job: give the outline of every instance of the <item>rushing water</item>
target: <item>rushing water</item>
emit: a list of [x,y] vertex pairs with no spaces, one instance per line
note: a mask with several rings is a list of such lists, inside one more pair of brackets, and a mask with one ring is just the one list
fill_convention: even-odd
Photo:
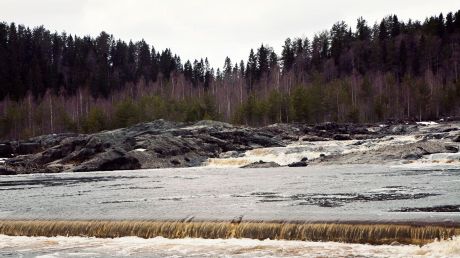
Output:
[[[454,164],[421,165],[392,166],[364,165],[342,166],[314,166],[303,168],[244,169],[228,168],[170,169],[85,173],[39,174],[0,177],[0,220],[17,219],[66,220],[88,219],[101,220],[227,220],[241,219],[245,221],[260,220],[348,222],[352,221],[389,222],[460,223],[460,168]],[[226,257],[231,256],[248,257],[293,256],[306,257],[343,256],[386,257],[390,256],[409,257],[416,256],[453,257],[460,255],[459,239],[438,242],[419,247],[414,245],[394,246],[383,245],[379,246],[326,242],[320,243],[295,241],[239,239],[167,239],[159,237],[151,239],[128,237],[112,239],[103,239],[79,237],[22,237],[0,236],[0,256],[13,257],[91,257],[95,256],[122,257],[129,255],[140,257],[170,256],[179,257]]]
[[421,247],[412,245],[398,246],[381,245],[377,246],[358,244],[351,244],[328,242],[281,241],[273,240],[233,239],[167,239],[163,238],[143,239],[135,237],[129,237],[110,239],[105,239],[74,237],[56,237],[52,238],[40,237],[9,237],[0,235],[0,257],[41,257],[45,258],[86,257],[124,257],[128,256],[141,257],[264,257],[460,257],[460,239],[456,238],[447,241],[435,242]]

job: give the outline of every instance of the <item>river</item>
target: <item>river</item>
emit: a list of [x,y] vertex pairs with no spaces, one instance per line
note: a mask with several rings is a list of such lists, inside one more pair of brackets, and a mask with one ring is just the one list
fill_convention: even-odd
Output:
[[[450,164],[401,165],[347,165],[313,166],[302,168],[290,168],[250,169],[205,167],[201,168],[144,170],[108,172],[17,175],[0,177],[0,220],[165,220],[222,221],[238,219],[242,221],[276,221],[400,223],[460,223],[460,167]],[[151,239],[128,237],[112,239],[99,239],[84,237],[22,237],[0,236],[0,255],[15,257],[72,257],[113,256],[122,257],[128,254],[138,256],[212,257],[219,256],[261,257],[272,256],[345,256],[362,255],[371,257],[433,255],[450,257],[460,255],[458,239],[434,243],[421,247],[410,245],[401,246],[371,245],[297,241],[240,239],[167,239],[159,237]]]

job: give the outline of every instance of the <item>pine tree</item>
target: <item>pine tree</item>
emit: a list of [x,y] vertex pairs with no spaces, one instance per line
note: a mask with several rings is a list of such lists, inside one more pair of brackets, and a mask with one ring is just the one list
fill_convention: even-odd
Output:
[[290,38],[286,39],[281,55],[281,58],[283,66],[283,73],[287,73],[292,67],[294,63],[295,58],[295,54],[292,48],[292,43]]

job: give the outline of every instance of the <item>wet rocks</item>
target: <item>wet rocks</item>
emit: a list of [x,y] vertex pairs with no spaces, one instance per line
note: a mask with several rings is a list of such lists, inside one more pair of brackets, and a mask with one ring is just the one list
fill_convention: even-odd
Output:
[[351,140],[351,139],[350,135],[346,134],[337,134],[333,136],[333,139],[336,140],[340,141],[347,140]]
[[4,167],[0,167],[0,175],[16,175],[16,172],[14,170]]
[[403,159],[410,160],[416,160],[422,158],[424,154],[425,155],[430,154],[430,153],[421,147],[417,147],[412,150],[410,150],[407,152],[403,153],[401,158]]
[[298,162],[294,162],[290,164],[288,164],[288,167],[304,167],[308,166],[308,163],[305,161],[300,161]]
[[219,156],[219,158],[236,158],[242,156],[242,154],[236,151],[230,151],[222,153]]
[[411,208],[407,207],[396,210],[391,210],[394,212],[460,212],[460,205],[444,205],[442,206],[427,207]]
[[[391,161],[412,160],[422,159],[424,155],[449,152],[459,152],[459,147],[451,141],[460,141],[458,131],[449,129],[460,127],[452,123],[427,126],[411,123],[403,124],[391,123],[380,125],[324,123],[311,125],[297,123],[289,124],[278,124],[256,128],[230,125],[226,123],[210,121],[202,121],[195,123],[178,123],[161,120],[143,123],[130,127],[90,134],[55,134],[36,137],[22,142],[14,141],[0,143],[0,157],[7,157],[4,167],[19,174],[24,173],[75,171],[113,170],[143,168],[193,167],[205,164],[209,158],[238,158],[243,156],[246,151],[261,148],[284,147],[290,144],[311,145],[313,150],[322,153],[318,159],[310,160],[306,159],[288,165],[292,167],[304,167],[311,163],[351,164],[374,163],[383,163]],[[268,162],[263,163],[257,162],[247,167],[276,167],[280,164]],[[354,140],[349,142],[321,143],[329,140],[340,141]],[[403,136],[393,138],[387,137],[394,134]],[[291,147],[289,151],[295,152],[300,150]],[[343,152],[343,150],[355,149],[349,152]]]
[[313,142],[324,141],[328,141],[329,139],[322,137],[312,135],[314,136],[312,136],[308,135],[303,137],[302,136],[301,141],[308,142]]
[[454,136],[453,141],[454,142],[460,142],[460,135],[456,135],[458,136]]
[[274,162],[269,162],[259,161],[240,167],[243,168],[269,168],[280,167],[280,165],[278,163]]
[[447,151],[447,152],[451,153],[455,153],[459,152],[459,146],[453,145],[446,145],[445,148]]
[[[265,129],[234,126],[226,123],[210,121],[201,121],[194,124],[176,123],[163,120],[158,120],[152,122],[139,124],[131,127],[102,132],[89,135],[50,135],[33,138],[26,142],[19,144],[17,150],[13,148],[14,155],[21,155],[8,160],[5,165],[17,173],[55,172],[70,171],[86,171],[119,170],[145,168],[190,167],[202,165],[209,158],[216,158],[220,156],[235,157],[246,151],[256,148],[275,147],[282,147],[287,144],[277,136],[275,128]],[[8,155],[11,151],[7,144],[3,144],[4,153]]]

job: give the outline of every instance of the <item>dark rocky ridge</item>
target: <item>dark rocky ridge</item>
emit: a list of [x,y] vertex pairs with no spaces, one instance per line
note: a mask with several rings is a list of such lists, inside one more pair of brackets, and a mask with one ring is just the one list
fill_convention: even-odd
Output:
[[[139,124],[133,127],[113,130],[87,135],[78,134],[52,135],[40,136],[23,143],[11,142],[5,143],[1,146],[17,146],[6,150],[4,156],[14,155],[14,157],[7,160],[0,174],[11,174],[13,170],[16,174],[30,173],[54,173],[66,171],[84,172],[89,171],[125,170],[146,168],[185,167],[199,166],[209,158],[218,157],[221,153],[231,151],[241,152],[255,148],[268,147],[282,147],[285,143],[272,133],[245,127],[237,127],[225,123],[209,121],[203,121],[193,124],[177,123],[160,120],[152,122]],[[23,151],[24,147],[20,146],[34,146],[33,150]]]
[[[195,123],[179,123],[162,120],[157,120],[152,122],[139,124],[131,127],[90,134],[57,134],[35,137],[23,142],[13,141],[0,143],[0,156],[9,158],[0,168],[0,174],[46,173],[98,171],[200,166],[210,158],[216,158],[224,156],[238,156],[250,149],[269,147],[282,147],[299,140],[307,145],[309,141],[350,140],[363,140],[382,137],[387,135],[410,134],[423,131],[423,126],[415,124],[376,125],[324,123],[316,125],[296,124],[278,124],[257,128],[230,125],[226,123],[211,121],[202,121]],[[382,156],[382,160],[391,158],[396,159],[416,159],[427,153],[441,152],[447,148],[442,142],[431,143],[440,138],[455,142],[459,129],[448,124],[421,134],[420,143],[391,149],[391,155]],[[341,162],[341,157],[350,158],[346,155],[339,157],[322,157],[321,162]],[[292,164],[292,166],[307,166],[307,159]],[[453,152],[459,146],[448,146],[449,152]],[[255,167],[275,164],[257,164]]]

